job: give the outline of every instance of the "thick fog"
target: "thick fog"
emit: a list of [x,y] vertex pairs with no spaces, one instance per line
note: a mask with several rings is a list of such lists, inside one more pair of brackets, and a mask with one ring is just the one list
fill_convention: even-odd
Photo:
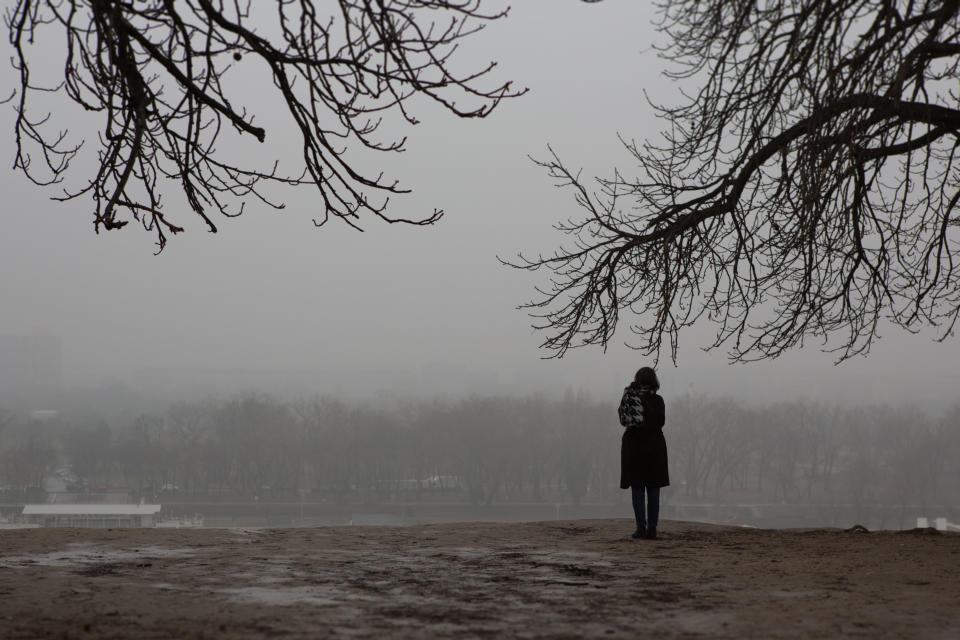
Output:
[[[626,332],[607,349],[575,350],[561,360],[544,360],[529,318],[515,307],[530,299],[539,276],[502,267],[496,257],[550,251],[563,239],[550,228],[554,222],[578,213],[571,194],[558,189],[526,156],[545,156],[547,144],[587,175],[606,174],[629,162],[615,134],[638,139],[658,136],[659,126],[646,99],[668,102],[679,94],[661,75],[665,64],[651,47],[657,40],[648,3],[616,0],[594,5],[566,1],[515,3],[509,19],[495,23],[461,50],[463,68],[498,60],[494,80],[511,79],[531,92],[503,104],[485,120],[459,120],[426,103],[417,104],[419,126],[384,129],[409,138],[406,153],[395,156],[356,153],[359,162],[396,177],[415,192],[392,199],[392,215],[418,217],[440,207],[447,213],[436,227],[408,227],[367,220],[361,234],[334,220],[320,230],[310,222],[323,213],[311,189],[280,193],[288,205],[282,212],[250,206],[241,218],[216,220],[220,233],[210,235],[171,189],[166,206],[184,208],[178,217],[188,228],[155,257],[154,236],[130,225],[123,230],[94,235],[90,203],[82,198],[65,204],[50,201],[57,189],[36,187],[10,168],[2,173],[4,224],[0,240],[0,337],[33,336],[57,352],[54,376],[63,390],[129,389],[144,397],[197,399],[209,394],[261,390],[292,398],[319,394],[364,399],[497,394],[588,392],[596,402],[615,402],[634,369],[651,361],[625,346]],[[688,392],[730,396],[750,406],[803,397],[827,404],[891,403],[917,405],[936,413],[956,401],[958,341],[934,343],[930,332],[915,336],[887,328],[869,356],[838,365],[814,343],[775,362],[729,366],[724,351],[702,352],[713,334],[708,324],[683,335],[676,367],[665,353],[658,367],[667,401]],[[247,153],[270,153],[297,146],[289,126],[259,103],[261,90],[251,85],[249,100],[269,138],[263,147],[239,145]],[[13,110],[4,106],[0,149],[13,165]],[[75,140],[96,137],[89,120],[70,129]],[[76,164],[71,187],[84,183],[91,164]],[[4,372],[7,398],[23,378]],[[14,86],[14,70],[5,68],[6,86]],[[293,168],[296,153],[283,158]],[[36,402],[56,404],[54,395]]]

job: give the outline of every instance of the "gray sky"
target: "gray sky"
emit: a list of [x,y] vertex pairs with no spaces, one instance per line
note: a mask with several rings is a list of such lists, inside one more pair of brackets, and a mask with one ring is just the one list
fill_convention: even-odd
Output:
[[[654,137],[660,129],[642,95],[645,88],[655,100],[671,100],[677,89],[659,75],[664,66],[649,47],[655,38],[648,3],[624,0],[588,5],[572,0],[517,1],[509,19],[495,24],[463,49],[465,66],[498,60],[497,79],[511,78],[532,90],[527,96],[501,105],[492,117],[479,121],[458,120],[426,104],[417,112],[425,123],[398,133],[409,134],[408,151],[396,157],[366,156],[416,191],[393,201],[392,215],[417,216],[442,207],[448,214],[436,228],[413,228],[368,221],[362,234],[334,221],[318,231],[310,221],[321,213],[309,189],[287,194],[284,212],[252,208],[238,220],[218,220],[219,234],[211,234],[186,210],[176,217],[189,231],[173,238],[161,256],[153,256],[153,236],[134,228],[94,236],[87,199],[60,205],[13,170],[12,111],[3,109],[1,150],[9,162],[1,177],[5,197],[3,233],[0,237],[0,334],[50,333],[62,337],[64,376],[67,386],[93,386],[114,381],[143,386],[152,382],[176,389],[212,387],[222,391],[262,388],[293,393],[405,394],[589,390],[596,398],[617,397],[633,370],[648,362],[617,340],[608,350],[576,350],[560,361],[544,361],[528,318],[514,307],[530,298],[537,276],[500,267],[495,256],[550,250],[562,239],[550,229],[554,221],[579,214],[568,192],[559,191],[525,156],[543,155],[549,142],[568,163],[583,166],[585,175],[608,174],[614,166],[630,167],[615,136]],[[888,328],[870,356],[834,367],[832,357],[810,347],[770,363],[728,366],[724,352],[701,353],[711,331],[686,333],[677,368],[664,359],[659,368],[666,396],[687,391],[730,393],[750,403],[801,397],[825,402],[910,401],[936,409],[954,401],[959,384],[957,340],[941,343]],[[274,145],[290,143],[289,130],[263,112],[257,117]],[[84,166],[77,165],[74,186],[85,178]],[[14,84],[13,70],[4,68],[6,87]],[[171,189],[166,207],[180,206]]]

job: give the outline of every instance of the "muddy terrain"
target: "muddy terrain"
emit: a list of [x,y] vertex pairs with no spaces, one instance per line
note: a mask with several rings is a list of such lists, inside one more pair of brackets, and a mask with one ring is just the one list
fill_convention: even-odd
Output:
[[788,638],[858,637],[943,639],[960,637],[960,535],[923,530],[896,533],[831,530],[765,530],[664,522],[659,540],[633,540],[628,519],[524,523],[470,523],[391,527],[332,527],[305,529],[86,530],[82,529],[0,530],[0,638],[108,638],[419,637]]

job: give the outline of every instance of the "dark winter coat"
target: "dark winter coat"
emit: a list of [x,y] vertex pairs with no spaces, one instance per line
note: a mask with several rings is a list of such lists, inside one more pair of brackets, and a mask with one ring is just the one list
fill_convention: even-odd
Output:
[[663,398],[651,389],[630,385],[625,389],[618,413],[621,424],[626,427],[622,436],[621,453],[621,474],[620,487],[624,489],[636,486],[657,487],[669,486],[668,464],[666,442],[662,432],[665,421],[665,408]]

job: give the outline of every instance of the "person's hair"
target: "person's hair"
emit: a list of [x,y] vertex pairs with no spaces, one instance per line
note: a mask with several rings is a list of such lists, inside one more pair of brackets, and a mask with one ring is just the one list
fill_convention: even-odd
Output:
[[660,384],[654,369],[650,367],[641,367],[636,373],[634,379],[634,385],[641,386],[650,387],[655,390],[659,390]]

